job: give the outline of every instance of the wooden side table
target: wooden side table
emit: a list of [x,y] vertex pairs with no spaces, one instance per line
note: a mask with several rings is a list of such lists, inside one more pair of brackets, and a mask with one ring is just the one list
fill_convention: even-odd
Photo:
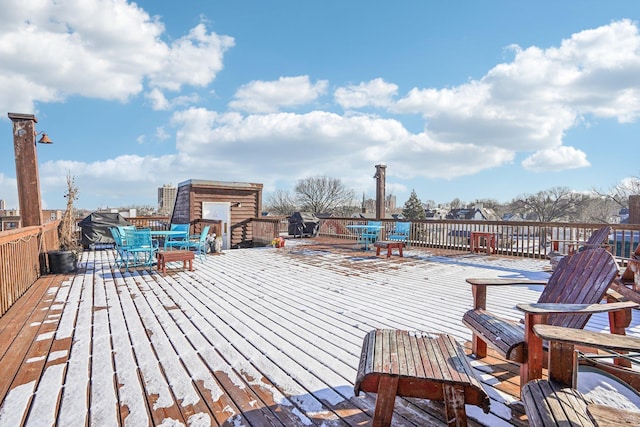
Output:
[[444,401],[445,407],[445,418],[450,426],[467,426],[465,404],[473,404],[483,408],[485,414],[489,412],[489,400],[467,359],[464,350],[452,336],[444,334],[433,334],[422,332],[385,329],[371,331],[364,339],[360,361],[354,389],[355,396],[361,391],[378,393],[372,426],[390,426],[396,396],[410,397]]
[[376,247],[376,256],[379,256],[381,249],[387,249],[387,258],[391,257],[393,248],[397,248],[400,257],[403,257],[403,249],[405,245],[403,242],[397,241],[376,241],[373,246]]
[[470,237],[470,250],[472,253],[479,252],[480,248],[480,243],[482,237],[485,241],[486,253],[489,254],[494,253],[496,248],[496,237],[495,233],[483,232],[471,232]]
[[157,270],[162,272],[163,276],[166,275],[166,263],[171,262],[183,261],[183,269],[187,269],[187,263],[188,261],[189,271],[193,271],[194,252],[186,250],[177,250],[173,251],[157,251]]

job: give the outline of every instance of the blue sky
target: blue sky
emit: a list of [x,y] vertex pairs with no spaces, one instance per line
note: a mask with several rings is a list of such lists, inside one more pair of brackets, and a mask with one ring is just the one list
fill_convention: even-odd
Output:
[[36,114],[38,131],[46,131],[55,145],[37,147],[43,204],[48,208],[64,208],[65,176],[71,172],[80,190],[78,206],[90,209],[131,205],[157,205],[157,187],[193,179],[263,183],[266,197],[275,189],[290,190],[300,178],[323,175],[338,178],[359,197],[375,197],[375,164],[387,164],[387,194],[394,194],[402,205],[414,188],[420,199],[446,203],[455,198],[468,202],[487,197],[506,202],[517,196],[564,185],[578,191],[611,188],[626,178],[640,175],[637,159],[640,106],[640,3],[636,1],[486,1],[208,1],[38,0],[3,0],[0,4],[0,126],[0,196],[10,208],[18,208],[12,130],[6,112]]

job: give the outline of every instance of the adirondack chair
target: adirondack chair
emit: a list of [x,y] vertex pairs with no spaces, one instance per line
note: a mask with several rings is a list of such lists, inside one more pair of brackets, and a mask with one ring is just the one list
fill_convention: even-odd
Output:
[[[612,255],[605,248],[597,248],[576,253],[563,258],[547,282],[541,281],[501,279],[466,279],[472,286],[474,308],[463,315],[463,323],[472,330],[472,351],[477,358],[487,357],[487,344],[508,360],[520,363],[520,381],[521,386],[533,379],[541,378],[543,363],[543,342],[533,334],[532,329],[535,324],[543,323],[580,329],[585,326],[593,311],[588,309],[592,304],[599,304],[618,273],[618,267]],[[525,311],[524,328],[520,323],[502,319],[486,310],[487,287],[499,285],[537,285],[546,285],[536,304],[518,305],[519,309]],[[611,333],[623,334],[631,319],[630,309],[609,314]]]
[[[640,402],[640,370],[620,368],[582,350],[577,353],[579,357],[574,357],[575,346],[594,348],[615,357],[630,351],[637,355],[640,350],[640,338],[615,335],[540,324],[534,327],[534,333],[550,343],[549,362],[549,380],[533,380],[523,386],[521,394],[521,398],[531,426],[540,427],[577,425],[584,426],[613,425],[640,425],[640,412],[627,411]],[[600,400],[600,394],[591,394],[587,385],[582,385],[582,373],[595,376],[606,385],[607,393],[606,401]]]
[[[583,242],[576,240],[551,240],[552,250],[550,254],[550,261],[553,271],[556,267],[561,258],[579,251],[601,247],[608,241],[611,231],[611,227],[605,226],[593,232],[587,240]],[[557,252],[560,243],[566,244],[568,248],[568,253],[564,254]]]
[[621,275],[619,280],[622,284],[631,286],[635,292],[640,291],[640,243],[628,259],[621,259],[627,262],[625,269]]
[[400,241],[408,245],[410,233],[411,226],[411,222],[395,222],[395,230],[387,236],[387,240],[394,241]]

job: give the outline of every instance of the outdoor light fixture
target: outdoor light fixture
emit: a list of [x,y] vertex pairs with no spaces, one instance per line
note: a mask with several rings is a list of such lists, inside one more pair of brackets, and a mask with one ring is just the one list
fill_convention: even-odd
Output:
[[242,203],[240,202],[236,202],[232,205],[235,207],[239,207],[238,208],[242,207]]
[[36,134],[36,138],[38,135],[42,135],[40,139],[36,142],[43,144],[53,144],[53,143],[45,132],[40,132]]

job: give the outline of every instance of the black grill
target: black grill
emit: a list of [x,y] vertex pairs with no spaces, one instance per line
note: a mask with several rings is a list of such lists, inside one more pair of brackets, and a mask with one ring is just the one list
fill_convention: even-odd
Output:
[[317,236],[319,229],[319,220],[313,213],[305,212],[294,212],[289,218],[288,235],[296,237],[313,237]]

